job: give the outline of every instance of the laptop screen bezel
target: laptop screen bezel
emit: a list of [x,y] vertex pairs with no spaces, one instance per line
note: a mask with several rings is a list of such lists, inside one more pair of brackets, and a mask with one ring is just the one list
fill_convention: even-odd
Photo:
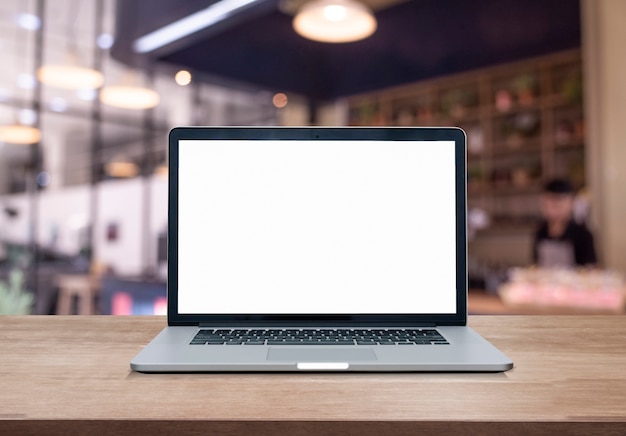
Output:
[[[331,326],[375,326],[388,325],[405,326],[428,325],[467,325],[467,241],[466,147],[466,135],[462,129],[454,127],[249,127],[177,127],[170,131],[169,137],[168,224],[168,313],[168,325],[273,326],[296,326],[300,325]],[[456,275],[456,312],[439,314],[415,314],[411,313],[385,314],[199,314],[178,313],[178,211],[179,169],[179,144],[181,140],[314,140],[318,141],[333,140],[428,141],[454,141],[455,147]]]

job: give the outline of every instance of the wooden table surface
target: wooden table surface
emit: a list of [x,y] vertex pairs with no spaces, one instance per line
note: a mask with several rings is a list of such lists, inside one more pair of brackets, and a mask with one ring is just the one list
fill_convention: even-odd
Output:
[[626,434],[626,316],[470,316],[470,325],[513,359],[516,368],[504,373],[307,374],[145,374],[130,372],[128,361],[166,325],[165,317],[59,316],[4,317],[0,317],[0,434],[171,434],[296,434],[394,435],[425,434]]

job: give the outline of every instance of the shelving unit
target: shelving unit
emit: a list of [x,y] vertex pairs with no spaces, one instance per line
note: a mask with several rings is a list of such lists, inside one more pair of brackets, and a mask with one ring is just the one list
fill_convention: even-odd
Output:
[[518,62],[416,83],[351,97],[348,101],[350,125],[439,126],[459,126],[468,133],[468,208],[481,208],[488,213],[494,225],[523,225],[527,227],[539,218],[539,196],[543,182],[553,177],[568,177],[577,189],[585,186],[584,151],[584,124],[582,98],[581,55],[578,49]]

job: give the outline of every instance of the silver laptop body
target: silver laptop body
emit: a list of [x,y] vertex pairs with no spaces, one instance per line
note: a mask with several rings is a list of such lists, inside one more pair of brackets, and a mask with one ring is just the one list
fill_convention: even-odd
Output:
[[467,326],[466,145],[465,132],[456,128],[300,128],[182,127],[171,130],[169,138],[168,305],[168,325],[129,363],[133,370],[142,372],[271,371],[506,371],[514,366],[511,360]]

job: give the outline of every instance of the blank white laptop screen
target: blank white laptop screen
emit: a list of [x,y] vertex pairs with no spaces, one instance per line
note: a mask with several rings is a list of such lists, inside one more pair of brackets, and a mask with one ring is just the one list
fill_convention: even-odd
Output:
[[455,183],[454,141],[434,141],[181,140],[179,146],[178,308],[180,314],[364,314],[455,313],[456,308]]

